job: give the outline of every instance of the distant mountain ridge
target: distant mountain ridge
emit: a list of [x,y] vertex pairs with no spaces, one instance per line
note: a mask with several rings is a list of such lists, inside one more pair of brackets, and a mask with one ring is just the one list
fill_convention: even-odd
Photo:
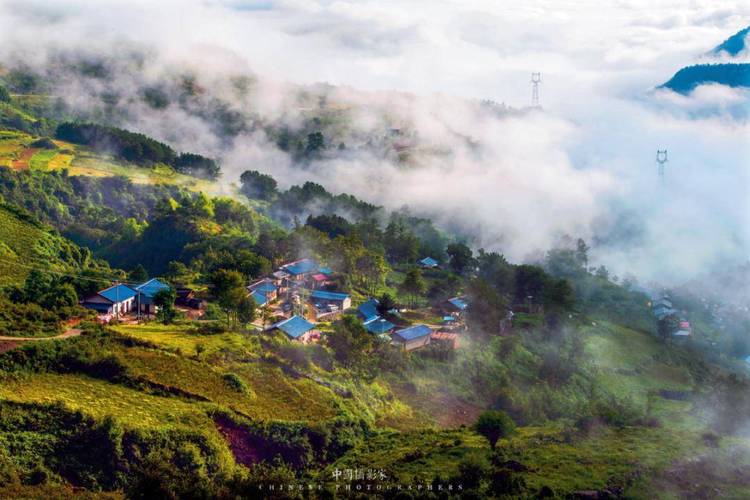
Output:
[[732,63],[725,63],[723,64],[702,64],[685,67],[681,69],[668,81],[659,87],[662,88],[668,88],[676,92],[683,94],[688,94],[701,84],[718,84],[736,88],[739,87],[750,87],[750,64]]
[[750,31],[750,25],[736,33],[714,48],[707,54],[718,56],[724,53],[728,54],[730,56],[735,57],[746,48],[746,39]]
[[[671,79],[657,88],[667,88],[681,94],[689,94],[697,87],[704,84],[718,84],[736,88],[750,88],[750,63],[714,63],[698,64],[681,68]],[[707,53],[708,56],[720,56],[725,54],[734,58],[746,49],[746,39],[750,31],[750,26],[736,33]]]

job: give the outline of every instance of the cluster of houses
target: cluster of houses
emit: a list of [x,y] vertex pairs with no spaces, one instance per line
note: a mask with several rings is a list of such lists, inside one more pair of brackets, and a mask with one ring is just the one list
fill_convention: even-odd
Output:
[[[332,320],[352,307],[351,297],[346,293],[329,290],[333,282],[331,269],[319,266],[313,259],[302,259],[282,266],[268,277],[258,280],[248,286],[248,292],[259,307],[273,307],[275,313],[285,318],[270,325],[267,330],[280,330],[291,340],[304,343],[317,341],[321,334],[316,328],[315,322]],[[445,302],[440,308],[444,313],[443,324],[438,331],[427,325],[415,325],[400,329],[380,313],[378,299],[371,298],[358,306],[357,312],[367,330],[381,341],[398,345],[409,351],[428,345],[433,341],[446,342],[456,347],[458,335],[452,329],[468,305],[464,299],[456,297]],[[431,258],[426,264],[435,267],[438,263]],[[387,311],[388,315],[397,315],[399,311]]]
[[[282,331],[291,340],[303,343],[315,342],[320,339],[320,333],[316,328],[316,322],[331,321],[353,307],[349,294],[330,289],[333,283],[331,269],[321,266],[312,259],[302,259],[281,266],[268,276],[247,285],[247,291],[258,307],[268,309],[278,320],[265,329]],[[438,306],[442,316],[441,325],[435,326],[421,324],[400,328],[388,319],[399,316],[398,310],[380,311],[379,300],[371,298],[358,306],[357,313],[362,320],[366,330],[383,342],[389,342],[409,350],[421,348],[433,342],[445,342],[456,348],[461,317],[468,305],[464,298],[453,297]],[[105,322],[127,315],[148,316],[157,313],[153,298],[160,290],[168,289],[169,285],[155,278],[139,284],[118,283],[85,298],[81,304],[85,307],[98,312],[100,321]],[[204,303],[189,289],[177,289],[176,304],[188,308],[201,309]],[[424,267],[435,267],[439,264],[434,259],[426,258],[419,262]]]
[[[669,316],[678,315],[678,311],[674,308],[672,303],[668,296],[665,294],[653,301],[652,307],[652,311],[657,320],[660,321]],[[672,333],[672,337],[678,340],[689,340],[692,336],[692,329],[689,321],[683,318],[679,320],[678,329]]]

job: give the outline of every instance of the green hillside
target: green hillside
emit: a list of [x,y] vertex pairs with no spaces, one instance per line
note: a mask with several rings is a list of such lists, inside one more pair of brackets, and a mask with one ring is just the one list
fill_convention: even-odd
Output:
[[[91,496],[137,498],[347,498],[369,487],[389,498],[592,498],[741,498],[750,492],[750,442],[743,433],[750,406],[750,382],[740,366],[746,317],[738,310],[719,327],[706,305],[673,293],[674,310],[657,321],[650,296],[628,278],[621,281],[602,266],[595,268],[583,239],[564,241],[531,263],[511,263],[500,253],[476,248],[405,208],[393,212],[311,182],[282,189],[272,176],[250,169],[241,176],[239,190],[226,197],[220,183],[185,174],[218,171],[216,162],[108,123],[71,122],[64,112],[52,113],[40,82],[26,97],[7,94],[0,106],[0,323],[5,339],[0,342],[0,498]],[[332,112],[321,102],[295,132],[269,129],[269,136],[302,167],[326,154],[326,133],[346,136],[346,113]],[[98,317],[78,303],[116,279],[133,287],[153,277],[165,284],[153,298],[155,314],[126,311]],[[392,326],[389,334],[374,333],[356,307],[371,299],[370,309]],[[199,108],[198,91],[181,78],[179,100]],[[216,123],[237,123],[225,136],[245,130],[244,118],[223,110]],[[309,343],[282,329],[281,321],[293,315]],[[319,484],[317,491],[268,491],[268,486]],[[687,341],[674,336],[684,317],[694,322]],[[151,88],[148,99],[168,106],[169,96]],[[264,278],[271,295],[248,292]],[[75,326],[74,333],[60,340],[43,338]],[[388,132],[393,141],[408,147],[401,130]],[[95,74],[107,73],[105,63],[86,67]],[[419,264],[426,255],[435,259],[435,267]]]
[[31,269],[38,268],[47,268],[62,272],[69,272],[88,265],[91,258],[90,252],[51,232],[28,216],[8,206],[0,206],[0,286],[21,284]]

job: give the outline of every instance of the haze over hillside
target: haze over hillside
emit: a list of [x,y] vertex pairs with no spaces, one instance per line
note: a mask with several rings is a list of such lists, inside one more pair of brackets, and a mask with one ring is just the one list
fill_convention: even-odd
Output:
[[[735,152],[748,132],[747,120],[728,111],[747,102],[744,92],[723,87],[699,87],[686,97],[647,90],[666,77],[665,68],[704,52],[707,44],[742,25],[743,7],[715,11],[714,19],[688,8],[678,17],[658,17],[675,6],[661,6],[648,17],[627,17],[625,22],[598,19],[596,9],[569,8],[568,16],[534,26],[539,40],[531,45],[514,24],[534,14],[533,8],[511,8],[517,19],[479,17],[469,9],[439,7],[430,23],[417,21],[419,8],[405,4],[401,21],[374,4],[362,4],[357,12],[340,6],[296,7],[246,3],[190,4],[173,20],[169,2],[158,8],[139,5],[126,11],[117,4],[79,11],[75,2],[59,4],[55,16],[35,16],[40,6],[12,4],[3,17],[6,67],[26,67],[46,75],[44,92],[60,97],[78,117],[101,117],[168,142],[181,150],[191,149],[221,159],[227,186],[249,167],[273,174],[284,187],[311,179],[336,192],[350,192],[370,202],[395,208],[407,205],[417,213],[434,217],[442,226],[463,233],[475,246],[498,250],[517,261],[532,259],[565,236],[594,240],[593,256],[622,274],[630,271],[645,279],[681,282],[727,261],[741,263],[747,259],[747,207],[730,201],[746,199],[748,167]],[[326,150],[312,158],[302,158],[297,145],[288,142],[317,129],[323,132]],[[576,25],[604,22],[587,36],[609,29],[615,49],[593,50]],[[252,25],[268,43],[240,44],[231,36],[215,33],[218,24],[226,34]],[[542,70],[542,110],[526,109],[530,98],[529,73]],[[414,56],[432,46],[452,70],[429,69]],[[656,177],[655,150],[670,150],[665,189],[660,189]],[[430,30],[458,16],[459,32],[445,31],[453,44],[439,38]],[[81,25],[98,37],[96,48],[79,36]],[[62,44],[43,35],[53,27],[56,33],[69,33]],[[137,41],[125,34],[137,23],[143,36]],[[545,33],[556,30],[567,43],[555,44]],[[444,81],[444,74],[463,74],[462,81]],[[483,103],[479,99],[510,103],[513,107]],[[323,79],[337,85],[309,84]],[[374,21],[365,23],[359,18],[366,13]],[[193,87],[186,99],[185,81]],[[473,60],[486,56],[480,68]]]

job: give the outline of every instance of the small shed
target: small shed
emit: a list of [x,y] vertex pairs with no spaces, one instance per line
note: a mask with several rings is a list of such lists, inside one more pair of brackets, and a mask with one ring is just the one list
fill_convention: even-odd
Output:
[[431,342],[436,343],[444,343],[450,345],[454,349],[458,348],[458,334],[449,332],[438,331],[431,334]]
[[408,351],[414,350],[429,344],[432,332],[432,330],[429,326],[422,324],[395,331],[391,336],[393,344],[402,347]]

